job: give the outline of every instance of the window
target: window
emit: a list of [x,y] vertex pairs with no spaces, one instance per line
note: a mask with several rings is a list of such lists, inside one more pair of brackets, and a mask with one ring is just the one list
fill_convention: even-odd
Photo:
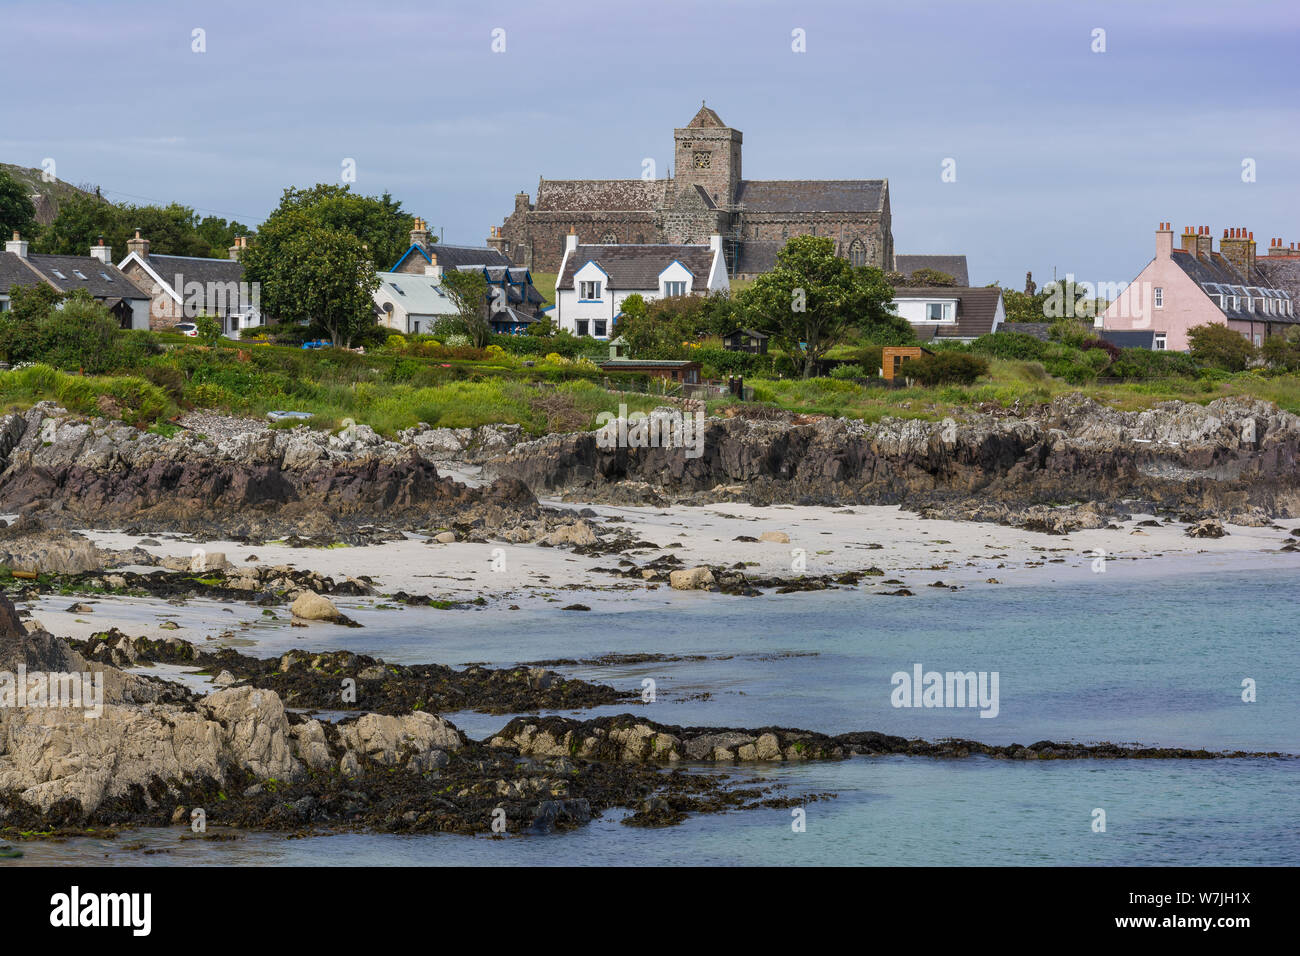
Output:
[[584,281],[580,283],[580,300],[589,301],[599,301],[601,296],[601,281]]
[[1166,333],[1156,333],[1154,337],[1154,350],[1166,350]]
[[102,278],[109,282],[114,282],[114,279],[105,272],[101,270],[100,274]]
[[1262,346],[1262,336],[1259,334],[1254,334],[1254,343],[1256,347]]
[[617,244],[618,240],[617,235],[611,232],[605,234],[602,238],[601,242],[604,244]]
[[78,278],[82,280],[87,280],[87,277],[79,270],[74,269],[73,274]]
[[6,298],[0,301],[0,312],[9,311],[10,309],[10,300]]
[[589,324],[587,320],[580,320],[576,322],[576,334],[580,336],[587,336]]
[[687,283],[684,281],[666,281],[664,284],[664,295],[668,297],[685,295]]
[[1163,308],[1163,287],[1155,287],[1153,291],[1154,299],[1154,308]]
[[866,250],[861,240],[855,239],[850,246],[848,258],[851,264],[856,267],[865,266],[867,262]]
[[927,308],[926,317],[928,321],[945,321],[949,319],[951,314],[951,303],[928,303]]
[[593,323],[593,335],[597,337],[604,337],[606,334],[606,322],[603,320],[595,320]]
[[390,282],[390,284],[394,290],[395,290],[401,295],[405,295],[404,291],[398,284],[394,282]]
[[693,157],[695,169],[711,169],[711,153],[707,151],[695,151]]
[[63,274],[60,270],[56,269],[51,269],[53,274],[60,279],[66,280],[67,276]]

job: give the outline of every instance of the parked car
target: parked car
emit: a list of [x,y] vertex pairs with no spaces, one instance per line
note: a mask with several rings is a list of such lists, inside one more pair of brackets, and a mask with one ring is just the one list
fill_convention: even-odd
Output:
[[191,322],[182,322],[174,326],[174,331],[189,337],[197,337],[198,333],[198,329],[196,324]]

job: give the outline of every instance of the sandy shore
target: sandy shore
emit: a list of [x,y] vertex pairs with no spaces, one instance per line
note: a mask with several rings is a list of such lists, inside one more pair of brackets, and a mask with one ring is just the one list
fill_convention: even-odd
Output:
[[[1298,560],[1295,553],[1278,553],[1296,522],[1283,522],[1285,529],[1227,526],[1228,535],[1218,539],[1190,539],[1183,524],[1137,527],[1151,516],[1136,515],[1118,530],[1089,530],[1058,536],[992,524],[924,519],[895,507],[828,508],[721,504],[660,511],[648,508],[594,507],[597,528],[617,529],[658,546],[599,556],[575,555],[570,548],[496,543],[435,543],[419,537],[367,547],[293,548],[275,544],[249,546],[227,541],[194,542],[154,535],[158,544],[142,546],[159,557],[190,555],[196,547],[223,553],[231,564],[289,565],[336,578],[368,576],[380,593],[408,592],[451,601],[486,600],[489,609],[547,603],[555,607],[579,601],[604,611],[677,603],[746,599],[699,592],[680,592],[607,573],[625,559],[641,564],[664,554],[676,554],[685,567],[745,564],[748,574],[789,578],[877,568],[885,574],[864,579],[860,587],[870,590],[916,589],[939,582],[956,587],[1027,586],[1045,583],[1070,570],[1105,568],[1107,573],[1168,573],[1171,561],[1185,571],[1285,566]],[[107,616],[91,621],[69,612],[51,612],[48,602],[41,619],[57,633],[80,637],[107,626]],[[139,546],[140,536],[90,531],[85,533],[101,547],[119,549]],[[790,543],[735,541],[740,536],[758,538],[765,532],[784,532]],[[192,606],[180,616],[194,618],[198,609]],[[208,627],[225,626],[219,618]]]

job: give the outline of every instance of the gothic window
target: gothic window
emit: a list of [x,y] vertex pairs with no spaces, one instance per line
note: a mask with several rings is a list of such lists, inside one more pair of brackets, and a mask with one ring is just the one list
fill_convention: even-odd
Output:
[[859,239],[855,239],[850,245],[848,258],[853,266],[865,266],[867,263],[867,256],[864,244]]
[[787,225],[783,225],[781,232],[781,239],[784,240],[788,239],[789,235],[789,230]]
[[601,240],[602,244],[617,244],[618,242],[617,236],[614,233],[610,232],[604,235]]
[[693,156],[695,169],[711,169],[711,153],[707,151],[695,151]]

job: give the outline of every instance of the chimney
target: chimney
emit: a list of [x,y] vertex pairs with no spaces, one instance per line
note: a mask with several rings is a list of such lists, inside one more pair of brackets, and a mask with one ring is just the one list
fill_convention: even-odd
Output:
[[143,260],[149,258],[149,250],[150,244],[148,240],[141,237],[140,230],[136,228],[134,237],[127,241],[128,254],[133,253]]
[[428,229],[427,224],[422,218],[416,217],[413,222],[412,230],[410,234],[410,240],[412,245],[418,246],[427,252],[429,248],[432,244],[430,231]]
[[433,277],[441,281],[443,271],[443,267],[435,263],[433,264],[427,264],[424,268],[424,274],[427,276]]
[[508,244],[500,226],[494,226],[490,228],[490,234],[486,244],[491,248],[500,253],[505,254],[508,248]]
[[243,236],[236,236],[234,240],[234,244],[228,248],[228,259],[236,261],[238,260],[243,249]]
[[[1171,224],[1163,221],[1156,232],[1156,259],[1169,259],[1172,253],[1173,243],[1173,236]],[[722,237],[718,236],[718,247],[720,249]],[[712,237],[710,243],[712,247]]]
[[1209,259],[1213,251],[1213,239],[1209,226],[1201,226],[1197,235],[1196,254],[1198,258]]
[[1249,284],[1255,280],[1255,253],[1253,235],[1243,227],[1238,228],[1226,229],[1220,245],[1220,252],[1245,279]]
[[105,246],[102,236],[98,237],[97,244],[91,247],[89,255],[106,265],[111,263],[111,247]]
[[1284,243],[1283,239],[1279,237],[1274,239],[1270,240],[1269,256],[1280,256],[1295,255],[1294,242],[1289,250]]
[[1187,225],[1181,237],[1181,249],[1186,252],[1194,256],[1196,252],[1197,235],[1193,227]]
[[566,254],[571,251],[575,250],[578,244],[578,238],[572,226],[565,238],[565,250]]
[[709,237],[709,249],[716,255],[720,255],[722,251],[722,236],[719,234],[714,234]]
[[11,241],[6,242],[5,249],[6,253],[12,253],[23,259],[28,258],[28,242],[21,239],[19,232],[15,230]]

